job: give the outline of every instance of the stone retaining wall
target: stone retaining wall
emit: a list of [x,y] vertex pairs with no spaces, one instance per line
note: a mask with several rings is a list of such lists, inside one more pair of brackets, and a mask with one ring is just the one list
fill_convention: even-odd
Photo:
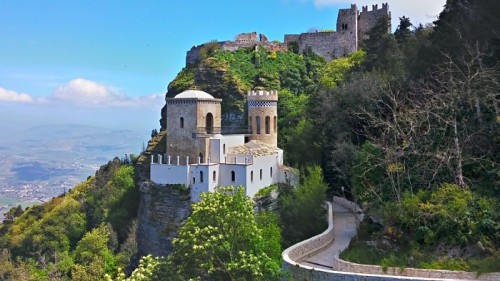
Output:
[[313,237],[298,243],[288,248],[281,254],[285,264],[286,263],[294,265],[298,265],[298,260],[308,257],[330,245],[333,241],[333,215],[332,206],[330,202],[326,202],[328,206],[328,228],[322,233]]
[[405,276],[415,278],[429,278],[433,280],[471,280],[494,281],[500,280],[500,273],[491,273],[478,276],[473,272],[442,270],[431,270],[425,269],[405,268],[389,267],[384,270],[381,266],[352,263],[335,257],[333,263],[333,268],[338,271],[347,272],[353,272],[365,274],[384,275]]
[[[299,264],[298,261],[314,254],[323,249],[333,242],[333,219],[332,206],[328,202],[328,228],[322,233],[309,239],[294,245],[285,250],[282,255],[283,261],[282,269],[287,273],[285,280],[320,281],[432,281],[472,280],[491,281],[500,281],[500,273],[491,273],[478,276],[474,273],[470,272],[439,270],[433,270],[406,268],[404,269],[390,267],[384,272],[380,266],[351,263],[337,258],[332,257],[332,265],[336,270],[327,270]],[[334,197],[332,201],[354,212],[360,222],[363,218],[363,215],[359,206],[352,202],[340,197]]]

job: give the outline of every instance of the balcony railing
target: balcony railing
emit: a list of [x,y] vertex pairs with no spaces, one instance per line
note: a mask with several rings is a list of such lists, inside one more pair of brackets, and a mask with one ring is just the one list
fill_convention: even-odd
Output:
[[230,126],[232,127],[198,127],[196,132],[195,133],[197,137],[208,137],[215,134],[229,135],[240,134],[252,134],[252,130],[251,127],[234,127]]

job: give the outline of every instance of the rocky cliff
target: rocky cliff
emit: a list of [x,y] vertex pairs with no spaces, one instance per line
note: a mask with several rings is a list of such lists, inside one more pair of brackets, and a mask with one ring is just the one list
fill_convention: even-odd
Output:
[[137,235],[138,251],[140,256],[151,254],[158,256],[168,256],[172,250],[172,240],[177,234],[177,230],[179,226],[190,214],[191,206],[189,192],[175,186],[162,186],[154,184],[148,181],[140,182],[140,200],[138,212],[138,224]]

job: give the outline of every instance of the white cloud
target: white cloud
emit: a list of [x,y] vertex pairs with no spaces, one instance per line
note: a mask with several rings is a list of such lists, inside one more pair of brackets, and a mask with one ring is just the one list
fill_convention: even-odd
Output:
[[110,86],[93,81],[81,78],[77,78],[72,80],[66,84],[57,88],[49,99],[54,101],[81,106],[102,107],[147,107],[158,108],[164,105],[163,94],[155,94],[139,97],[129,97],[122,91]]
[[382,3],[388,3],[391,12],[393,29],[397,27],[399,23],[399,17],[405,16],[410,18],[411,22],[416,26],[420,23],[424,24],[429,23],[437,19],[437,17],[442,10],[447,0],[384,0],[380,1],[374,0],[359,0],[355,1],[353,0],[349,1],[341,0],[313,0],[315,6],[319,8],[329,6],[336,6],[340,5],[349,8],[351,3],[356,3],[359,9],[361,10],[361,6],[368,6],[370,11],[372,9],[372,5],[378,4],[379,9]]
[[24,93],[20,93],[0,87],[0,101],[15,102],[27,103],[31,103],[35,101],[33,97],[28,94]]

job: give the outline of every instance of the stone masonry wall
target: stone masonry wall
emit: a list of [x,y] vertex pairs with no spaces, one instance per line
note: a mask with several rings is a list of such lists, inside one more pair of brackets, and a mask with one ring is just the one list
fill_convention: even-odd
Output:
[[[269,42],[267,38],[264,34],[259,34],[258,37],[256,32],[249,33],[242,33],[237,35],[235,41],[224,41],[218,42],[220,50],[229,51],[235,51],[242,48],[250,48],[256,46],[261,46],[265,48],[270,51],[279,51],[286,52],[287,50],[286,45],[278,42]],[[195,64],[199,60],[200,54],[201,49],[208,45],[214,43],[207,43],[196,46],[194,46],[187,52],[186,59],[186,65]]]
[[[327,202],[328,206],[328,228],[322,233],[313,237],[298,243],[288,248],[282,253],[283,263],[283,268],[298,266],[298,261],[311,255],[323,249],[333,242],[333,214],[331,202]],[[299,279],[293,279],[296,280],[301,280]]]
[[333,262],[333,266],[337,271],[348,272],[354,272],[362,274],[383,275],[391,275],[391,278],[397,278],[394,276],[404,276],[409,277],[413,280],[418,280],[421,278],[429,278],[432,280],[446,279],[463,280],[472,280],[491,281],[500,280],[500,273],[495,273],[485,274],[478,276],[473,272],[442,270],[433,270],[409,268],[399,268],[391,267],[384,269],[380,266],[351,263],[337,258],[335,258]]
[[391,14],[389,10],[389,7],[387,3],[383,3],[381,8],[379,9],[378,5],[373,5],[371,11],[368,10],[368,6],[363,6],[358,18],[358,38],[360,42],[365,39],[368,33],[375,25],[380,18],[387,17],[389,20],[389,28],[388,32],[390,32],[391,28],[390,22]]
[[299,49],[299,53],[302,53],[310,48],[314,53],[324,58],[328,61],[330,61],[335,58],[343,56],[352,52],[352,46],[348,37],[348,32],[314,32],[312,33],[304,33],[294,36],[286,35],[285,40],[285,44],[289,44],[291,42],[297,42]]

